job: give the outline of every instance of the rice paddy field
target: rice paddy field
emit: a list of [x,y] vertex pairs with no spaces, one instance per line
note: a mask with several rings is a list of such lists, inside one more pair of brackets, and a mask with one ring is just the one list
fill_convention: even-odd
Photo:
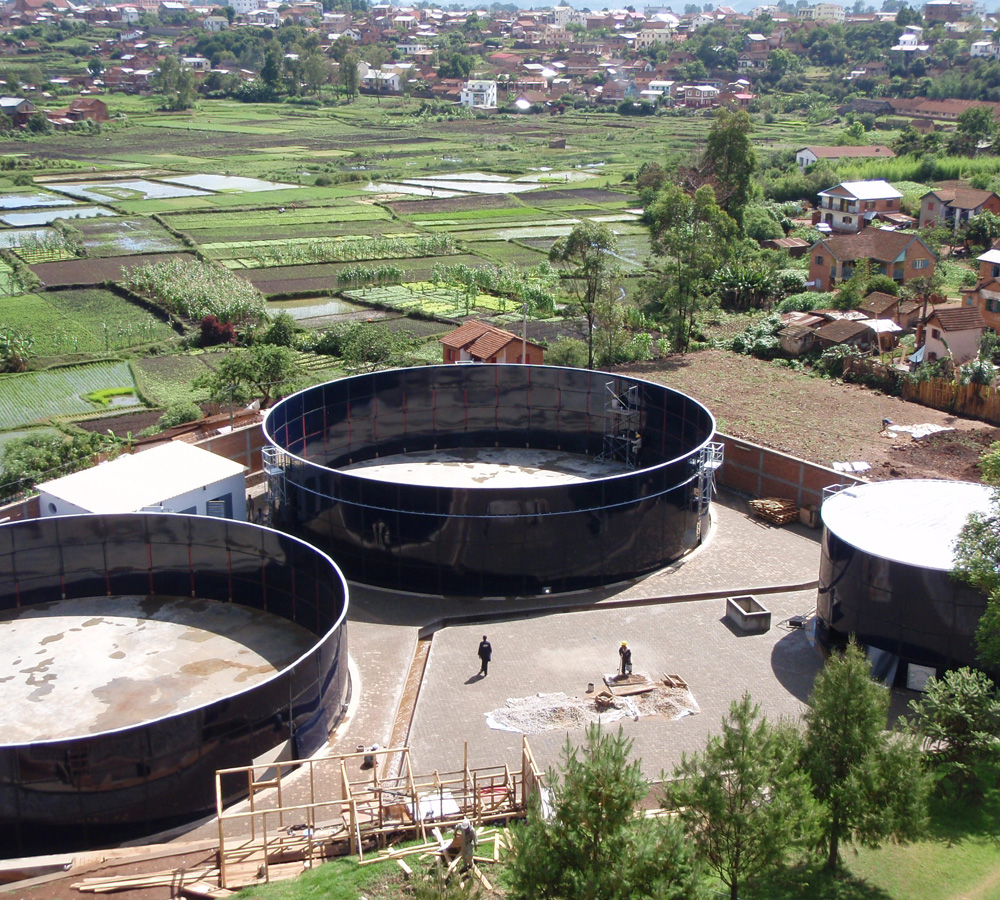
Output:
[[[203,99],[187,115],[158,112],[158,98],[116,95],[107,98],[112,112],[126,115],[128,124],[103,135],[65,133],[0,144],[0,155],[33,160],[31,185],[0,174],[0,321],[34,337],[32,368],[77,361],[89,380],[104,372],[94,389],[127,385],[122,367],[128,358],[143,402],[156,407],[199,396],[191,384],[218,357],[198,349],[199,323],[156,314],[157,297],[138,298],[118,289],[125,269],[170,259],[227,269],[257,290],[270,313],[286,309],[306,328],[322,329],[342,320],[377,319],[425,338],[437,358],[435,337],[469,314],[510,315],[513,301],[483,293],[468,297],[459,285],[434,281],[439,267],[533,267],[545,261],[552,243],[582,221],[604,223],[617,234],[624,274],[641,275],[650,250],[630,178],[641,163],[699,150],[712,124],[707,116],[625,118],[609,113],[570,111],[561,116],[471,118],[455,115],[428,115],[418,99],[371,99],[327,109]],[[0,377],[0,432],[51,416],[94,415],[80,390],[57,402],[28,384],[50,385],[45,372]],[[764,154],[821,141],[822,129],[803,123],[775,123],[756,131]],[[363,265],[394,272],[390,283],[364,285],[342,276]],[[329,377],[329,371],[309,360],[310,377]],[[54,382],[64,383],[74,368],[63,368]],[[35,281],[14,277],[25,265]]]

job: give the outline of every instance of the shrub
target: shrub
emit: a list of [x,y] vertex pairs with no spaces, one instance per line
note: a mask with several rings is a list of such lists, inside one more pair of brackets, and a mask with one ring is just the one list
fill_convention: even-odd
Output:
[[164,413],[157,422],[157,429],[162,430],[178,425],[200,420],[203,414],[201,408],[192,401],[181,401],[169,405]]
[[222,322],[214,315],[207,315],[200,322],[201,334],[201,346],[207,347],[222,344],[234,343],[236,339],[236,330],[232,322]]
[[583,341],[571,338],[560,338],[552,344],[546,352],[545,357],[546,364],[580,368],[586,368],[588,360],[587,346]]

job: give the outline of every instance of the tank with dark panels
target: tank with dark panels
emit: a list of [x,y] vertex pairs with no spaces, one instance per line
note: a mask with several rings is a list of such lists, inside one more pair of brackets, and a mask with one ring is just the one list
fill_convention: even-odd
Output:
[[[265,421],[275,525],[328,551],[352,580],[402,591],[477,596],[566,591],[623,581],[667,565],[699,544],[707,516],[710,477],[704,459],[714,434],[714,420],[705,406],[677,391],[639,379],[586,370],[527,365],[446,365],[393,370],[341,379],[301,391],[274,405]],[[610,395],[634,398],[628,413],[642,430],[641,456],[633,468],[579,483],[503,487],[408,484],[370,479],[342,468],[379,457],[450,448],[531,448],[597,457],[605,450]]]
[[[137,609],[154,611],[166,604],[194,604],[194,628],[210,604],[217,618],[240,618],[235,628],[256,628],[262,617],[273,623],[279,637],[292,628],[299,637],[278,669],[259,665],[260,678],[243,688],[245,664],[236,670],[236,688],[205,702],[185,696],[174,710],[157,705],[158,683],[116,699],[124,717],[114,727],[100,728],[99,720],[85,721],[74,734],[56,729],[57,738],[0,742],[0,839],[11,855],[101,846],[193,820],[215,810],[215,772],[218,768],[248,765],[261,755],[285,746],[287,759],[308,756],[324,745],[343,712],[348,690],[346,615],[348,599],[346,581],[329,557],[295,538],[261,526],[221,519],[157,513],[58,517],[0,525],[0,616],[5,627],[29,617],[43,618],[75,603],[86,603],[94,615],[70,628],[63,619],[58,632],[41,641],[42,649],[25,648],[55,672],[52,657],[72,632],[100,622],[102,609],[118,610],[123,597],[136,598]],[[130,679],[100,680],[109,661],[94,656],[72,662],[94,670],[97,687],[72,685],[81,706],[98,694],[102,709],[112,702],[108,697]],[[177,656],[176,666],[183,667],[183,639],[164,648],[141,644],[147,620],[136,621],[126,670],[131,675],[154,652]],[[58,684],[51,682],[28,696],[40,720],[15,724],[38,730],[45,704],[62,695],[42,696]],[[38,686],[42,662],[17,675]],[[71,716],[69,705],[44,710],[48,720]],[[215,669],[236,663],[224,659],[211,661]],[[194,645],[213,635],[191,634]],[[194,667],[195,685],[206,681]],[[124,625],[109,618],[107,627]]]
[[841,646],[852,636],[864,646],[887,678],[900,685],[922,683],[921,678],[963,666],[978,666],[974,632],[987,603],[983,593],[954,577],[954,542],[970,513],[987,511],[991,494],[989,487],[970,483],[923,480],[901,480],[852,486],[828,495],[822,506],[823,528],[817,604],[818,634],[827,644]]

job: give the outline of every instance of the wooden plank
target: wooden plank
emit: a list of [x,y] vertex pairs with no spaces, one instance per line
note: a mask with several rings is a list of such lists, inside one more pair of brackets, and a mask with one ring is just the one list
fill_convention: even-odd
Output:
[[620,689],[614,690],[614,696],[619,697],[625,697],[649,693],[656,689],[656,685],[650,684],[645,685],[641,685]]
[[206,900],[219,900],[232,896],[236,893],[209,882],[199,881],[191,884],[182,886],[181,893],[188,897],[199,898],[206,898]]
[[402,870],[407,878],[411,877],[413,873],[412,870],[404,860],[396,858],[396,861],[398,865]]

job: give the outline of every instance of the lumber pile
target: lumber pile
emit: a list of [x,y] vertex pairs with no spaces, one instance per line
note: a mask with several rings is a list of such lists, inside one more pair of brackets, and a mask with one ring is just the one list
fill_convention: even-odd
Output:
[[753,500],[748,503],[755,515],[764,519],[775,525],[780,526],[799,519],[799,508],[794,501],[778,498],[767,498],[765,499]]
[[100,876],[84,879],[72,886],[82,892],[103,894],[121,891],[163,887],[172,888],[179,891],[188,885],[218,881],[220,871],[216,868],[203,868],[187,870],[170,870],[139,875],[107,876]]
[[[394,860],[408,878],[414,873],[405,860],[409,857],[416,857],[422,860],[436,858],[444,868],[446,877],[457,875],[462,887],[466,886],[464,879],[469,878],[478,882],[484,889],[492,891],[492,884],[480,868],[478,863],[494,863],[499,861],[501,850],[507,847],[503,833],[495,829],[477,832],[478,846],[469,868],[463,872],[460,868],[463,856],[456,840],[450,841],[444,838],[439,828],[435,827],[432,831],[434,839],[426,843],[404,848],[394,847],[379,851],[377,855],[367,857],[359,862],[361,867],[389,860]],[[486,852],[484,845],[492,843],[492,851]]]

